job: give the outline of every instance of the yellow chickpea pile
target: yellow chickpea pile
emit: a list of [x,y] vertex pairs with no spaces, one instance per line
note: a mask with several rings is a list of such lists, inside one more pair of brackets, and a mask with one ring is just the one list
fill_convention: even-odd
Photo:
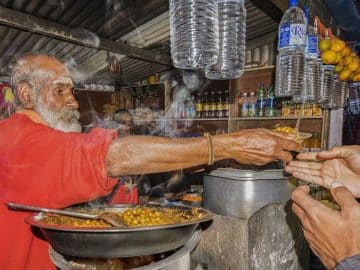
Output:
[[[120,212],[111,212],[112,216],[119,219],[120,222],[129,227],[133,227],[150,226],[170,224],[183,223],[203,218],[207,215],[203,210],[196,208],[185,209],[173,207],[150,207],[138,206],[140,207],[130,208]],[[56,225],[70,227],[79,227],[94,228],[111,227],[111,225],[102,220],[95,220],[75,218],[66,216],[62,216],[56,214],[47,216],[42,219],[43,224]]]
[[120,216],[122,220],[126,225],[130,227],[147,226],[162,225],[169,224],[182,223],[199,219],[205,216],[204,212],[196,208],[192,208],[191,211],[185,211],[179,208],[173,208],[141,207],[137,207],[132,209],[128,209],[121,213]]

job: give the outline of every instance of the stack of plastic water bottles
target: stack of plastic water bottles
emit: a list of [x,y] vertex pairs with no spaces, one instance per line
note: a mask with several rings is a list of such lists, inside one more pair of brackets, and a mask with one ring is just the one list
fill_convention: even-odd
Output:
[[197,69],[204,68],[206,72],[206,76],[211,79],[233,79],[241,76],[243,72],[245,59],[245,49],[246,13],[244,0],[170,0],[170,31],[171,53],[174,66],[181,69]]

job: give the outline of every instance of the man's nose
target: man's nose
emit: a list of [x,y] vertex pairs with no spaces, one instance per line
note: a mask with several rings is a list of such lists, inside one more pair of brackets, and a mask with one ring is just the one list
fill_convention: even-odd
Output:
[[67,108],[68,106],[68,108],[77,110],[79,107],[79,105],[77,101],[72,93],[69,93],[66,97],[66,102],[65,104]]

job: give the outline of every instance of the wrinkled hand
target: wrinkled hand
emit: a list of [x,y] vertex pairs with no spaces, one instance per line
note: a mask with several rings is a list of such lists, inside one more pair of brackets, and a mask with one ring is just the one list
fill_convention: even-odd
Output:
[[293,203],[292,208],[294,212],[300,219],[303,227],[304,235],[308,242],[311,248],[328,269],[333,269],[337,263],[348,257],[360,254],[360,236],[359,232],[360,224],[360,204],[354,198],[350,192],[344,187],[337,187],[331,190],[332,195],[341,208],[341,211],[333,210],[313,198],[308,194],[310,189],[305,185],[295,189],[292,194]]
[[301,145],[297,143],[284,133],[275,132],[265,129],[253,129],[249,130],[245,130],[220,136],[225,136],[227,142],[224,144],[227,145],[226,150],[228,157],[234,159],[243,164],[249,164],[262,165],[277,160],[282,160],[288,162],[292,161],[292,156],[289,151],[301,151],[302,149]]
[[313,160],[311,161],[326,160],[322,163],[314,162],[292,161],[285,169],[287,172],[292,173],[293,176],[302,180],[320,185],[326,188],[330,188],[332,183],[336,181],[341,183],[349,189],[355,197],[360,197],[360,173],[358,173],[360,170],[360,146],[343,146],[341,147],[336,147],[328,151],[316,153],[302,153],[297,156],[298,159],[303,160]]

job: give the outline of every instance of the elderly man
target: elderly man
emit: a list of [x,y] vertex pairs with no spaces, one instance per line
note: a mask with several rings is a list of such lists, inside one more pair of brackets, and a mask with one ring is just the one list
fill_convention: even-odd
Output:
[[29,226],[24,223],[24,219],[29,213],[10,211],[4,206],[5,201],[54,208],[62,208],[109,194],[117,182],[116,176],[125,175],[164,172],[204,164],[210,164],[218,160],[231,158],[243,163],[263,164],[276,160],[291,161],[290,151],[300,151],[301,146],[281,134],[261,129],[240,131],[235,133],[188,139],[176,139],[146,136],[132,136],[117,138],[117,131],[96,128],[85,134],[80,134],[78,104],[73,95],[73,85],[70,73],[62,63],[53,57],[42,55],[28,55],[18,60],[13,70],[12,82],[20,104],[17,111],[9,118],[0,122],[0,236],[1,245],[0,256],[0,269],[51,269],[52,265],[48,256],[48,244],[44,241],[31,233]]
[[328,269],[345,270],[356,270],[360,268],[360,205],[355,198],[360,198],[360,146],[348,146],[336,147],[328,151],[316,153],[303,153],[298,155],[298,159],[303,161],[293,161],[285,169],[296,177],[306,181],[318,184],[324,187],[329,188],[334,199],[340,206],[341,211],[333,210],[312,198],[309,194],[309,186],[303,186],[299,187],[293,192],[292,197],[294,201],[293,206],[293,210],[300,219],[303,225],[304,234],[311,248]]

